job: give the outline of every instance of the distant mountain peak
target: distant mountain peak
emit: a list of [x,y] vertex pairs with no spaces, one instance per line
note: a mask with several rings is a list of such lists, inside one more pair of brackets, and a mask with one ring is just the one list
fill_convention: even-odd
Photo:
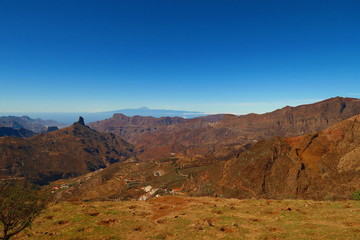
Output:
[[29,130],[35,133],[47,132],[48,127],[51,126],[56,126],[60,128],[65,126],[65,124],[51,120],[43,120],[39,118],[31,118],[27,116],[0,116],[0,127],[8,127],[16,129],[19,129],[24,128]]
[[135,116],[141,116],[162,117],[174,117],[193,118],[195,117],[204,116],[204,113],[200,112],[192,111],[174,110],[164,109],[151,109],[145,106],[143,106],[143,107],[131,109],[122,109],[114,111],[107,112],[103,112],[105,113],[122,114],[130,117]]

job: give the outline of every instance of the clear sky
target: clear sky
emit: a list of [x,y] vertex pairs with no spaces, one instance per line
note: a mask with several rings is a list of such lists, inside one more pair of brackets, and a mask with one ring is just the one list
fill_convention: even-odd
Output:
[[114,1],[94,0],[0,0],[0,112],[51,112],[104,111],[145,106],[160,109],[191,110],[212,113],[229,113],[265,112],[288,105],[298,105],[337,96],[360,97],[360,0],[354,0],[217,0],[120,0]]

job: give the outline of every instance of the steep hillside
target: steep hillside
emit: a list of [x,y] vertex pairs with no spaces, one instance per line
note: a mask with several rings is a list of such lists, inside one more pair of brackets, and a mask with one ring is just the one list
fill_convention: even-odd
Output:
[[201,117],[192,119],[172,118],[160,118],[160,119],[138,116],[129,118],[123,115],[116,114],[113,118],[93,123],[89,125],[98,131],[118,134],[126,140],[138,146],[143,151],[138,157],[143,160],[157,160],[173,156],[202,157],[205,159],[211,158],[223,160],[232,158],[245,149],[251,144],[259,140],[268,139],[275,136],[283,136],[290,137],[321,130],[326,128],[342,120],[344,120],[360,113],[360,99],[346,98],[337,97],[320,102],[296,107],[287,107],[265,114],[250,114],[242,116],[226,115],[220,115]]
[[70,127],[59,130],[37,135],[31,138],[25,139],[10,137],[6,137],[0,138],[0,174],[4,176],[17,177],[25,177],[39,184],[43,184],[60,178],[73,177],[108,166],[113,163],[125,160],[134,157],[133,146],[120,138],[112,134],[102,134],[84,125],[82,120],[75,123]]
[[7,127],[0,127],[0,137],[8,136],[19,137],[31,137],[35,135],[35,133],[29,130],[22,128],[18,129]]
[[163,127],[179,123],[186,122],[186,119],[178,117],[163,117],[159,118],[138,116],[128,117],[122,114],[116,113],[118,114],[114,114],[112,118],[101,121],[94,122],[89,124],[90,127],[98,131],[103,132],[110,132],[116,134],[129,141],[135,142],[136,140],[147,132],[155,131]]
[[240,198],[270,198],[275,199],[292,198],[329,199],[349,199],[354,191],[360,190],[360,114],[319,132],[288,138],[276,137],[270,140],[259,141],[236,157],[227,161],[205,160],[201,158],[172,157],[162,161],[152,161],[133,163],[117,163],[103,170],[75,179],[69,179],[66,185],[73,186],[60,195],[64,198],[74,197],[86,200],[119,199],[137,199],[149,195],[144,187],[151,185],[150,189],[154,189],[153,195],[158,194],[163,195],[172,194],[172,189],[179,189],[182,194],[194,196],[218,196]]
[[[292,138],[282,138],[278,137],[271,140],[261,141],[237,157],[222,164],[222,168],[218,166],[206,170],[184,185],[184,191],[194,194],[216,194],[228,197],[247,198],[255,197],[276,198],[290,198],[294,197],[320,199],[348,199],[354,191],[360,189],[360,115],[356,116],[341,122],[327,129],[314,133]],[[203,191],[206,185],[206,192]]]

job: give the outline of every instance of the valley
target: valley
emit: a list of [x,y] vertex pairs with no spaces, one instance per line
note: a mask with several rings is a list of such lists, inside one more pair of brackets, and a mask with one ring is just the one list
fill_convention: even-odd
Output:
[[173,189],[178,189],[183,194],[190,196],[215,196],[238,198],[265,198],[274,199],[293,198],[322,200],[327,198],[343,200],[350,199],[353,192],[359,189],[360,183],[360,141],[360,114],[360,100],[337,97],[313,104],[285,108],[261,115],[252,114],[243,116],[225,115],[213,115],[191,119],[164,117],[160,118],[136,116],[128,117],[116,113],[113,118],[85,125],[83,118],[69,127],[27,138],[6,137],[0,138],[1,156],[0,168],[3,178],[23,178],[42,185],[58,180],[71,182],[71,186],[64,194],[60,194],[62,199],[76,198],[84,200],[129,199],[138,199],[145,195],[143,188],[148,186],[165,196]]
[[[38,220],[35,227],[19,235],[15,239],[122,239],[211,239],[215,236],[220,239],[327,239],[350,239],[359,237],[360,225],[358,202],[351,200],[360,187],[360,99],[334,98],[320,102],[296,107],[288,107],[261,115],[252,114],[243,116],[227,115],[212,115],[191,119],[176,117],[129,117],[116,113],[112,118],[86,125],[83,118],[68,127],[27,137],[0,137],[0,165],[2,181],[22,179],[39,185],[52,196],[53,203]],[[70,211],[71,217],[65,218]],[[339,231],[331,230],[336,226]]]
[[317,0],[307,1],[213,1],[209,0],[175,1],[171,0],[99,1],[0,0],[0,240],[239,240],[360,240],[360,1],[352,0],[332,1]]

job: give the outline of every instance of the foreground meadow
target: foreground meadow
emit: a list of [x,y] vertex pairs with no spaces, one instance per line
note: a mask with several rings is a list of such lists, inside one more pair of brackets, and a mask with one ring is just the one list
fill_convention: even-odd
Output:
[[190,197],[166,196],[145,201],[101,202],[62,202],[52,205],[37,218],[30,229],[27,229],[14,238],[19,240],[32,239],[54,239],[68,240],[97,239],[111,240],[128,239],[248,239],[360,239],[360,201],[334,201],[286,200],[245,200],[202,197],[198,198]]

